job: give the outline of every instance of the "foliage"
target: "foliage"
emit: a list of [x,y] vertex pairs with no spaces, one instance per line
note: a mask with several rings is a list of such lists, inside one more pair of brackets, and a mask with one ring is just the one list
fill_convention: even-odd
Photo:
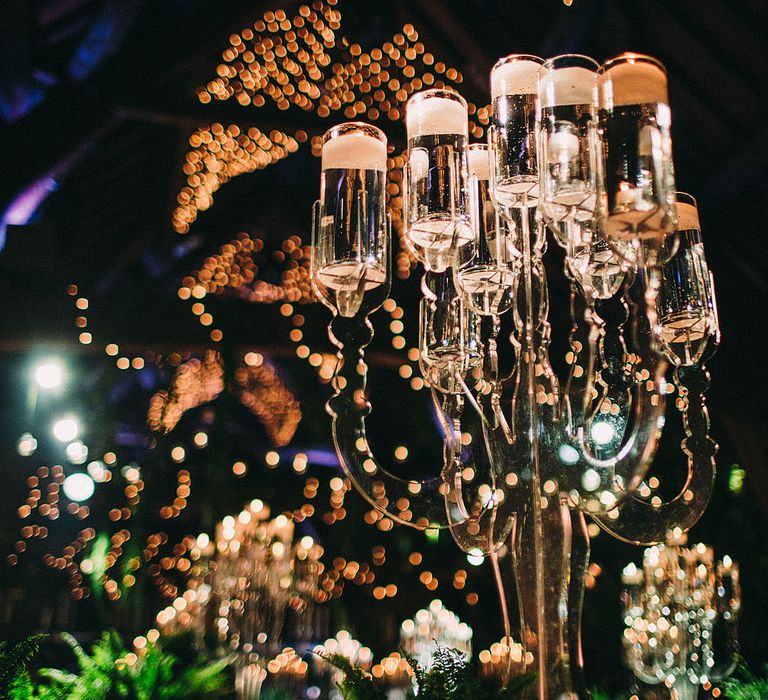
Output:
[[603,690],[599,688],[593,688],[590,692],[591,700],[620,700],[617,698],[613,698],[610,694]]
[[764,666],[764,676],[760,677],[751,672],[742,659],[738,669],[736,676],[724,682],[724,687],[726,695],[730,700],[765,700],[768,696],[768,665]]
[[274,689],[270,688],[262,691],[260,697],[261,700],[294,700],[295,696],[287,692],[278,689]]
[[[513,678],[504,688],[489,688],[478,678],[474,665],[459,651],[438,646],[434,655],[432,666],[426,671],[414,659],[409,657],[408,661],[414,672],[415,690],[412,696],[419,700],[475,700],[480,697],[490,700],[514,700],[519,697],[535,678],[534,674],[526,674]],[[321,655],[324,659],[344,672],[345,676],[343,681],[339,683],[339,688],[345,700],[381,700],[386,697],[384,691],[376,686],[371,676],[361,669],[355,666],[344,656],[337,654]]]
[[315,652],[323,659],[343,672],[346,676],[338,685],[344,700],[386,700],[386,693],[375,684],[371,676],[362,669],[352,664],[347,657],[340,654],[330,654]]
[[224,672],[229,660],[206,664],[195,656],[188,656],[185,663],[181,663],[176,655],[166,652],[158,644],[148,644],[142,655],[132,655],[124,646],[118,634],[106,631],[88,654],[70,634],[63,633],[62,637],[73,651],[79,669],[77,673],[49,668],[38,671],[44,683],[37,685],[32,681],[25,665],[38,650],[40,637],[30,637],[9,650],[0,642],[0,697],[12,700],[168,700],[204,700],[221,697],[229,680]]
[[31,698],[43,698],[47,700],[62,700],[66,696],[57,690],[44,688],[35,688],[26,665],[38,651],[40,642],[46,635],[32,635],[9,648],[6,642],[0,642],[0,698],[7,698],[11,700],[27,700]]

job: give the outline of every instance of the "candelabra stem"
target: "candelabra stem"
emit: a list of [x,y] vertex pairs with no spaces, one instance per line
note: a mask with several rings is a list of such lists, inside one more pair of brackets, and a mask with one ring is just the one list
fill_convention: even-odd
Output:
[[672,700],[697,700],[699,695],[699,686],[691,682],[687,676],[684,674],[677,678],[672,688]]
[[522,223],[524,306],[525,317],[520,370],[525,373],[525,381],[521,387],[527,396],[524,406],[527,419],[525,427],[530,462],[527,505],[514,544],[518,589],[524,623],[524,642],[534,655],[537,678],[536,697],[540,700],[575,700],[577,696],[572,687],[569,652],[569,582],[571,578],[572,525],[570,507],[557,496],[556,476],[543,471],[539,450],[541,416],[539,411],[536,380],[538,355],[536,341],[539,309],[534,307],[534,264],[528,212],[523,210]]
[[580,511],[570,511],[573,519],[573,529],[571,547],[571,557],[570,578],[568,584],[568,640],[570,659],[570,668],[573,684],[579,696],[587,697],[585,681],[583,675],[583,656],[581,640],[581,628],[583,604],[587,570],[590,557],[590,539],[584,514]]
[[512,646],[512,637],[509,613],[509,608],[507,602],[507,591],[504,585],[498,559],[498,553],[494,550],[490,553],[490,558],[499,595],[505,633],[504,642],[507,648],[506,655],[506,664],[504,670],[502,680],[506,684],[510,678],[512,658],[511,654]]

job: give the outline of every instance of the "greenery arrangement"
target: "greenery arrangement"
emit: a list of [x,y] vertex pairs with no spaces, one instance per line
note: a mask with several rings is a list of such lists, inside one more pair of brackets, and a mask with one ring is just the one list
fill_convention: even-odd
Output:
[[35,635],[26,638],[14,646],[9,647],[6,642],[0,642],[0,698],[24,698],[33,696],[24,694],[31,685],[30,675],[27,669],[27,664],[38,651],[40,642],[46,635]]
[[751,672],[743,660],[740,663],[735,676],[731,678],[723,683],[726,697],[730,700],[765,700],[768,696],[768,665],[763,667],[764,675],[760,677]]
[[230,682],[225,670],[229,661],[224,659],[214,663],[206,663],[196,657],[181,663],[179,657],[162,649],[159,644],[148,644],[143,655],[133,655],[125,648],[118,634],[113,631],[104,633],[88,654],[71,635],[64,633],[62,637],[74,652],[79,672],[48,668],[38,671],[42,682],[34,683],[26,666],[39,647],[40,637],[30,637],[10,649],[0,643],[0,697],[12,700],[168,700],[205,700],[224,697]]
[[[34,681],[27,667],[46,635],[31,636],[12,646],[0,641],[0,698],[12,700],[209,700],[232,697],[232,682],[227,670],[229,659],[209,663],[197,653],[189,635],[183,634],[167,638],[161,643],[148,643],[142,655],[131,655],[115,631],[104,633],[88,653],[70,634],[60,635],[73,651],[78,667],[78,672],[47,668],[38,671],[39,681]],[[517,676],[501,689],[479,678],[474,665],[458,650],[437,646],[431,668],[425,670],[412,658],[406,657],[413,670],[414,686],[408,697],[413,700],[519,700],[535,680],[533,673]],[[329,663],[343,672],[344,677],[338,686],[344,700],[386,700],[386,692],[375,683],[371,675],[340,654],[319,654]],[[734,677],[723,683],[724,697],[730,700],[768,700],[768,664],[762,676],[754,675],[742,660]],[[292,700],[292,694],[278,689],[267,689],[264,695],[265,700]],[[601,689],[591,689],[592,700],[618,700]]]
[[[514,700],[521,697],[523,692],[535,680],[535,674],[524,674],[511,679],[507,685],[501,688],[493,688],[479,678],[474,665],[459,651],[438,646],[435,652],[432,665],[428,670],[422,668],[413,658],[406,657],[414,672],[415,687],[409,697],[421,700],[475,700],[480,697],[489,700]],[[339,688],[345,700],[385,700],[386,695],[382,689],[376,686],[370,674],[351,664],[346,657],[337,654],[323,655],[321,657],[345,673],[345,677],[339,684]]]

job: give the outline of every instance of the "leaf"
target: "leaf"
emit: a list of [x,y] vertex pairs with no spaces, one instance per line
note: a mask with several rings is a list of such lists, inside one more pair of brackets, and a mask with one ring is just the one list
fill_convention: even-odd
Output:
[[353,665],[348,658],[340,654],[320,653],[322,652],[313,652],[333,666],[344,672],[345,676],[338,686],[344,700],[386,700],[386,693],[375,684],[372,677],[362,669]]
[[27,675],[27,664],[38,651],[41,640],[45,638],[45,635],[32,635],[22,640],[9,649],[5,642],[0,642],[0,697],[4,697],[9,694],[11,689],[19,678],[23,684],[23,679]]

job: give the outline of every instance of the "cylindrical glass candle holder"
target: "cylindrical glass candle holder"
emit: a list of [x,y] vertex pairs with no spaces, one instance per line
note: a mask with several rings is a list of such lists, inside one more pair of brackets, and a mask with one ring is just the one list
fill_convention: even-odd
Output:
[[593,221],[597,201],[599,151],[597,137],[597,62],[586,56],[570,54],[548,59],[538,71],[538,92],[540,111],[540,187],[541,209],[547,224],[563,242],[575,226],[588,225]]
[[608,239],[662,239],[676,229],[675,186],[670,132],[671,122],[665,67],[659,62],[648,56],[627,53],[607,61],[598,69],[599,126],[604,158],[604,193],[599,202],[598,213],[601,229]]
[[433,89],[414,94],[406,104],[407,160],[404,172],[404,219],[407,238],[417,254],[429,269],[440,272],[453,263],[457,249],[471,241],[472,232],[467,183],[467,160],[468,128],[467,103],[458,93],[444,89]]
[[474,237],[471,245],[464,246],[459,255],[455,269],[457,286],[461,292],[464,300],[471,310],[480,315],[491,315],[503,313],[511,307],[516,277],[515,264],[520,255],[514,248],[509,226],[497,212],[490,198],[490,158],[488,145],[474,144],[469,147],[468,159],[470,191],[472,203]]
[[380,129],[366,123],[352,122],[338,125],[327,131],[323,138],[320,198],[316,207],[313,234],[312,278],[319,295],[346,316],[353,315],[359,309],[363,294],[388,282],[388,223],[386,203],[386,137]]
[[656,310],[657,317],[656,334],[669,360],[676,365],[689,366],[700,360],[711,337],[718,332],[714,292],[704,252],[696,201],[690,194],[676,193],[678,217],[678,248],[671,260],[660,268]]
[[538,154],[536,119],[537,82],[539,68],[544,60],[532,55],[514,54],[497,61],[491,72],[491,89],[493,113],[493,120],[489,135],[489,141],[494,157],[492,161],[492,192],[496,205],[501,208],[532,207],[537,205],[539,185]]

